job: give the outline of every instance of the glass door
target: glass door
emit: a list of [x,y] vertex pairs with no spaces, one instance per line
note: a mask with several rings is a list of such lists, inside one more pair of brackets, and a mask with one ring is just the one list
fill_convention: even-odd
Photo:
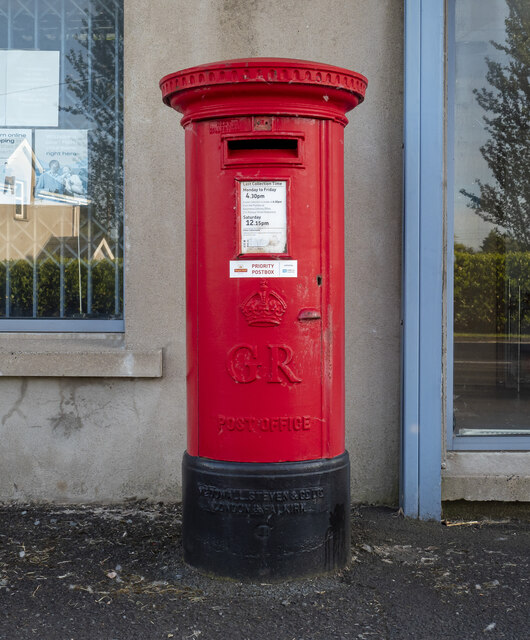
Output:
[[526,0],[455,0],[449,2],[448,65],[448,184],[449,238],[454,238],[449,254],[448,280],[452,298],[448,305],[448,317],[454,320],[448,338],[448,350],[453,357],[453,368],[447,391],[453,388],[448,446],[453,449],[525,449],[530,442],[530,179],[530,40],[530,3]]

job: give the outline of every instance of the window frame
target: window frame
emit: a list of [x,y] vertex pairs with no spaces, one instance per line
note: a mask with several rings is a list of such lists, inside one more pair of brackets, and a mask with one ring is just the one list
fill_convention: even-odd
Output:
[[[119,298],[121,294],[121,318],[92,318],[8,317],[0,317],[0,334],[10,333],[23,334],[54,333],[76,334],[81,333],[102,333],[117,334],[125,332],[125,264],[120,268],[117,262],[114,267],[115,273],[115,286],[114,290],[115,308],[119,308]],[[115,205],[118,209],[115,215],[116,221],[120,215],[123,236],[117,243],[116,260],[120,259],[124,262],[125,229],[124,225],[125,221],[123,195],[120,202],[119,189],[116,189],[114,197]],[[123,1],[120,6],[104,7],[106,12],[113,17],[116,33],[123,37],[124,26],[123,19],[125,9]],[[123,149],[123,132],[124,110],[119,108],[119,96],[116,96],[117,104],[114,109],[119,118],[114,119],[114,136],[121,136]],[[63,99],[64,83],[64,73],[63,60],[66,55],[66,44],[64,36],[59,43],[61,67],[59,72],[61,85],[59,99]],[[123,61],[123,49],[120,61],[116,60],[114,73],[115,81],[120,83],[122,93],[124,84]],[[27,9],[34,12],[33,19],[37,25],[40,15],[39,1],[35,0],[34,4]],[[12,26],[8,23],[7,32],[7,50],[18,49],[13,45]],[[86,15],[88,32],[92,34],[92,8],[89,3]],[[60,12],[64,32],[65,2],[58,2],[57,16]],[[122,169],[121,188],[124,192],[124,159],[122,151],[121,165]],[[15,215],[14,219],[21,222],[27,222],[26,206],[23,204],[25,217]],[[51,128],[50,127],[30,127],[34,139],[36,130]],[[116,57],[120,43],[116,36],[114,48]],[[11,20],[11,4],[8,4],[8,21]],[[119,157],[119,151],[115,150],[115,163]],[[27,49],[31,51],[48,49]],[[114,146],[119,147],[119,141]],[[34,277],[34,292],[36,286]],[[35,40],[34,45],[39,43]],[[100,0],[99,4],[104,5]],[[34,37],[37,38],[36,31]]]
[[[405,0],[404,175],[402,352],[402,440],[400,502],[404,515],[425,519],[441,519],[442,468],[448,467],[443,478],[457,478],[450,469],[458,458],[461,468],[473,468],[476,484],[488,475],[490,481],[501,483],[491,493],[492,499],[501,494],[511,467],[512,456],[528,453],[528,436],[452,436],[452,363],[453,359],[452,324],[453,303],[452,299],[453,231],[452,217],[447,215],[447,193],[452,184],[452,155],[447,151],[448,127],[453,126],[451,112],[447,109],[448,71],[446,61],[448,25],[453,0]],[[481,458],[476,457],[480,450],[486,457],[494,452],[500,456],[496,461],[507,470],[505,474],[486,470]],[[458,496],[470,495],[463,485],[457,492]],[[478,467],[484,470],[476,476]]]

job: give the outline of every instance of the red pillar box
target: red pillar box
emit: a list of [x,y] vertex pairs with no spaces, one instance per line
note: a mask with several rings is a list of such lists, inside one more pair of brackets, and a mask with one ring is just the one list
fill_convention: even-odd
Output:
[[367,80],[357,73],[318,63],[295,60],[262,58],[219,62],[180,71],[164,77],[160,82],[164,103],[182,113],[186,139],[187,331],[188,385],[188,446],[183,463],[183,536],[185,560],[192,565],[217,574],[240,578],[278,578],[316,574],[345,566],[349,555],[349,460],[344,441],[344,244],[343,131],[347,121],[345,114],[363,100]]

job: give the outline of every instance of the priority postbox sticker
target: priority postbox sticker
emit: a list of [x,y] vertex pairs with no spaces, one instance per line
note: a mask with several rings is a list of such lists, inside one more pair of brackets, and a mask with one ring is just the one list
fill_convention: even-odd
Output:
[[238,181],[239,185],[240,218],[241,226],[241,254],[247,254],[263,253],[270,254],[278,254],[285,253],[287,249],[287,182],[281,179],[280,181]]
[[234,261],[230,261],[230,278],[264,278],[297,277],[297,260],[265,260],[261,261],[239,260]]

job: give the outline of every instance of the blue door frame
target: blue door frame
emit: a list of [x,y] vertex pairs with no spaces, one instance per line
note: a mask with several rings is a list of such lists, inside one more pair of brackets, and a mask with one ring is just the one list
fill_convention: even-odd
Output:
[[401,506],[406,516],[424,519],[441,519],[441,494],[443,365],[444,217],[444,0],[405,0],[404,194],[403,271],[403,363],[401,485],[400,494]]

